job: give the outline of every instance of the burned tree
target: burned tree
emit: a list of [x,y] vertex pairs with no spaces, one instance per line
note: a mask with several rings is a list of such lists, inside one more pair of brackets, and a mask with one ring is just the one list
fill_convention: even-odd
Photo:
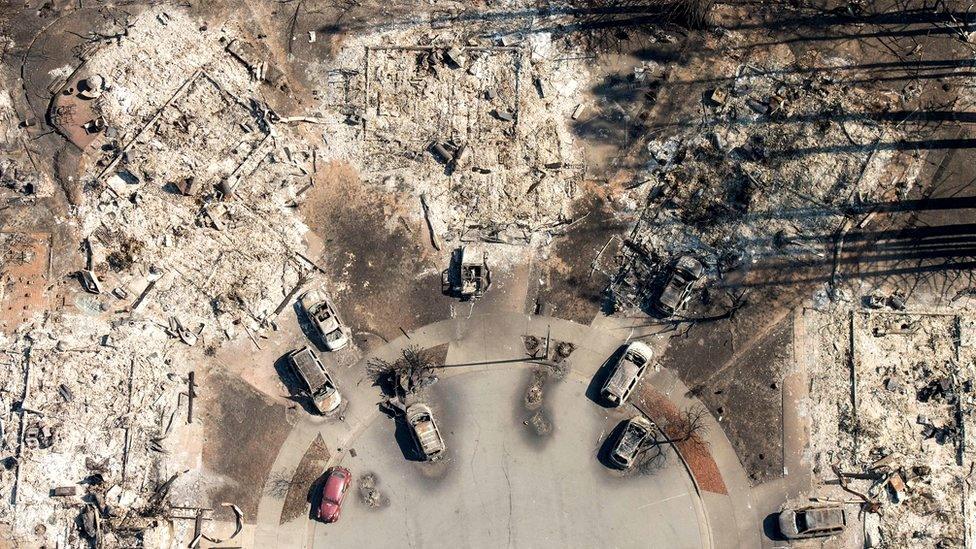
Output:
[[715,4],[714,0],[678,0],[671,5],[670,9],[669,18],[674,22],[692,29],[701,29],[707,26],[709,13]]
[[417,346],[409,346],[402,351],[401,356],[392,362],[377,358],[371,360],[366,364],[367,372],[373,380],[375,385],[379,387],[390,403],[398,402],[402,405],[409,397],[436,383],[437,377],[434,370],[441,365],[430,349],[423,349]]
[[680,452],[687,448],[701,447],[707,444],[703,437],[707,429],[705,422],[708,412],[702,405],[694,405],[673,418],[669,419],[667,423],[658,425],[659,431],[655,436],[649,438],[639,450],[635,468],[639,474],[651,474],[664,467],[667,459],[666,451],[669,445],[675,445],[675,452]]
[[289,491],[299,487],[300,480],[297,480],[290,472],[281,470],[273,473],[266,483],[265,492],[270,497],[281,499],[285,498]]

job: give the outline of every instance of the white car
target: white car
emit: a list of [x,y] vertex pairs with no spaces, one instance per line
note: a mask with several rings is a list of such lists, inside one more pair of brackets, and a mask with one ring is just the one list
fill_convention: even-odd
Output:
[[789,539],[798,539],[833,536],[843,531],[846,526],[846,514],[843,506],[808,507],[797,509],[784,509],[779,516],[779,522],[781,533]]
[[648,364],[653,356],[653,350],[647,345],[638,341],[634,341],[628,344],[621,357],[613,367],[601,390],[601,395],[606,401],[614,406],[619,406],[625,402],[644,374]]
[[302,308],[314,326],[326,347],[330,351],[340,350],[348,344],[350,332],[341,320],[332,302],[322,290],[315,289],[305,292],[299,299]]

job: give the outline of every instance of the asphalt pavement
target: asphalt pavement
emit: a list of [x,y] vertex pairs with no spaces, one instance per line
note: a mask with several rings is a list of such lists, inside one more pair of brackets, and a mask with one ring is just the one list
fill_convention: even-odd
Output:
[[342,462],[357,477],[370,472],[379,479],[378,488],[390,500],[387,506],[374,510],[365,505],[354,487],[348,493],[341,521],[335,524],[314,523],[311,547],[459,547],[482,548],[515,547],[643,547],[697,548],[702,546],[695,510],[697,495],[679,461],[672,455],[664,468],[648,474],[623,475],[602,465],[596,458],[600,443],[624,415],[609,412],[585,398],[587,381],[573,376],[554,384],[547,392],[547,405],[554,419],[554,430],[543,438],[523,424],[519,407],[527,378],[524,369],[512,365],[453,376],[438,383],[429,404],[441,415],[440,425],[449,448],[445,459],[434,464],[406,460],[399,448],[393,420],[383,417],[372,423],[352,444],[356,457],[346,452]]
[[[595,546],[620,547],[754,547],[759,545],[760,520],[756,519],[744,473],[721,429],[710,429],[706,436],[730,492],[725,495],[699,491],[681,460],[672,455],[664,468],[647,475],[622,476],[601,464],[596,457],[601,442],[617,423],[636,410],[608,410],[587,397],[587,386],[601,365],[633,332],[628,329],[601,329],[554,318],[513,313],[481,312],[475,309],[472,314],[427,325],[372,351],[356,364],[335,365],[339,386],[350,403],[341,420],[308,417],[298,422],[280,449],[270,476],[283,477],[294,471],[311,442],[320,434],[330,450],[332,463],[349,467],[355,476],[373,472],[390,504],[380,509],[368,509],[352,487],[340,522],[329,526],[304,517],[281,524],[283,499],[268,489],[260,500],[255,546],[300,547],[410,546],[531,547]],[[394,358],[407,345],[430,347],[447,343],[447,364],[429,398],[449,447],[445,461],[431,465],[410,460],[409,437],[398,436],[395,421],[378,411],[379,393],[365,377],[364,363],[372,357]],[[523,423],[529,415],[521,402],[532,365],[518,360],[525,356],[521,338],[524,333],[572,342],[577,346],[569,360],[570,372],[566,378],[547,386],[544,407],[554,427],[548,436],[538,437]],[[660,391],[683,400],[684,390],[673,376],[649,375],[643,383],[661,384]]]

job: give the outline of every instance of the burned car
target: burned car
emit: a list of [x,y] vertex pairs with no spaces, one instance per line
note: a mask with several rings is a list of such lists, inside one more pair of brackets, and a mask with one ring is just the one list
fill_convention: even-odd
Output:
[[688,254],[680,257],[671,272],[663,288],[654,303],[655,308],[662,313],[669,316],[678,311],[686,302],[694,285],[704,275],[704,268],[701,262]]
[[488,255],[486,251],[479,255],[464,247],[454,250],[450,268],[442,272],[442,293],[464,300],[472,300],[481,298],[491,285],[491,272],[488,266]]
[[842,506],[826,506],[824,507],[809,507],[797,509],[784,509],[779,516],[779,524],[782,535],[790,539],[797,539],[832,536],[842,532],[846,526],[846,513]]
[[405,412],[406,420],[410,427],[419,448],[427,460],[434,461],[441,457],[446,448],[445,444],[428,405],[418,403],[408,407]]
[[613,366],[610,373],[601,390],[601,395],[606,401],[614,406],[618,406],[625,402],[643,375],[653,355],[651,348],[642,342],[635,341],[628,344],[621,357]]
[[614,464],[623,469],[629,469],[633,464],[635,459],[645,443],[653,437],[654,424],[642,415],[637,415],[626,421],[618,439],[609,453],[609,458]]
[[309,347],[305,346],[288,354],[289,361],[297,376],[302,380],[306,391],[317,411],[322,414],[327,414],[336,410],[341,404],[341,396],[333,379],[316,354]]
[[299,300],[302,308],[314,326],[328,351],[336,351],[341,349],[349,343],[349,330],[342,322],[331,299],[321,290],[310,290],[302,295]]

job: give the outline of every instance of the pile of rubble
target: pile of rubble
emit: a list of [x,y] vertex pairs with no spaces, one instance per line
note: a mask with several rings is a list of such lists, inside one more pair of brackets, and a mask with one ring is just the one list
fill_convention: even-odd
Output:
[[[829,258],[836,232],[848,221],[858,222],[871,212],[874,204],[902,199],[914,183],[922,164],[920,155],[903,154],[880,145],[902,139],[908,131],[899,124],[846,114],[856,112],[888,112],[898,108],[900,96],[871,92],[834,79],[829,71],[808,71],[800,64],[783,64],[788,60],[773,58],[761,66],[745,63],[726,67],[730,76],[701,99],[704,118],[700,123],[680,125],[671,136],[648,140],[636,155],[644,168],[633,176],[647,193],[646,206],[625,247],[613,247],[608,254],[620,253],[612,289],[621,304],[639,306],[659,266],[686,252],[700,256],[719,273],[774,258],[800,265]],[[821,62],[842,66],[854,64],[837,58]]]
[[525,39],[481,37],[462,39],[463,25],[446,33],[399,28],[362,36],[346,43],[334,63],[309,66],[312,78],[329,83],[326,89],[317,91],[326,124],[327,155],[353,163],[366,181],[389,193],[402,192],[417,198],[414,216],[430,225],[434,238],[452,242],[486,242],[527,243],[536,235],[571,222],[570,208],[583,174],[581,155],[569,125],[582,111],[584,70],[579,61],[567,61],[546,33],[534,34]]
[[[537,234],[565,224],[583,167],[567,122],[581,110],[579,61],[561,61],[547,34],[521,40],[449,36],[400,29],[360,37],[334,66],[309,69],[334,71],[338,88],[321,91],[322,113],[277,113],[268,104],[290,86],[267,49],[234,21],[212,28],[180,11],[157,6],[120,20],[79,51],[83,63],[55,85],[49,115],[58,131],[83,151],[77,231],[86,260],[77,285],[69,281],[55,313],[33,319],[3,343],[6,370],[3,442],[10,459],[0,487],[16,504],[0,504],[0,520],[13,518],[16,536],[52,544],[89,536],[125,544],[126,535],[150,536],[172,510],[165,497],[192,450],[169,443],[185,434],[183,426],[192,419],[193,366],[226,342],[276,328],[275,318],[320,268],[304,254],[307,229],[294,209],[329,160],[351,160],[379,190],[410,193],[418,199],[416,215],[427,220],[434,239],[528,243]],[[339,89],[345,98],[330,103]]]
[[0,198],[9,193],[14,197],[43,197],[50,196],[54,189],[51,181],[38,170],[27,146],[21,139],[22,128],[37,123],[33,120],[18,120],[15,112],[7,83],[0,76]]
[[960,546],[970,537],[974,497],[969,489],[974,454],[973,407],[976,403],[974,355],[966,317],[946,314],[811,312],[819,344],[807,346],[818,355],[810,361],[819,367],[811,373],[811,444],[815,473],[826,482],[839,484],[865,508],[865,540],[868,546],[898,546],[927,547]]
[[255,78],[254,67],[263,63],[240,54],[244,34],[228,28],[212,31],[202,30],[187,17],[155,9],[136,18],[127,37],[114,46],[93,53],[82,70],[86,74],[107,74],[100,104],[106,126],[115,130],[99,161],[103,168],[89,186],[98,198],[82,209],[83,234],[90,235],[96,274],[106,279],[106,286],[128,303],[151,290],[148,308],[156,307],[211,342],[238,337],[241,325],[248,333],[267,327],[286,299],[315,267],[303,256],[305,227],[291,208],[300,189],[307,189],[317,166],[316,148],[307,146],[298,128],[288,126],[259,99],[269,82]]
[[150,503],[151,494],[175,472],[159,458],[182,448],[174,432],[188,420],[187,355],[183,346],[175,346],[171,337],[151,321],[119,318],[107,323],[89,315],[56,313],[41,325],[18,333],[4,345],[3,365],[3,447],[12,453],[3,476],[4,505],[0,506],[0,519],[15,525],[17,534],[40,533],[40,539],[75,540],[79,534],[72,524],[87,508],[86,500],[98,502],[98,516],[113,524],[111,528],[84,531],[80,535],[108,542],[127,540],[129,535],[144,535],[157,511]]
[[[132,546],[135,535],[148,545],[168,546],[171,527],[161,520],[175,514],[166,497],[180,469],[196,459],[182,437],[192,417],[193,367],[225,342],[275,328],[274,319],[317,268],[304,254],[306,228],[292,206],[318,170],[317,151],[293,120],[277,115],[261,98],[285,85],[264,51],[242,46],[250,39],[238,23],[211,30],[180,12],[155,7],[129,19],[125,33],[85,51],[82,67],[67,77],[60,94],[85,102],[98,123],[85,128],[90,169],[83,176],[85,199],[78,209],[78,228],[88,265],[79,277],[85,290],[71,282],[65,292],[68,300],[43,318],[36,318],[1,344],[4,376],[2,437],[7,460],[0,487],[5,495],[0,520],[12,522],[17,537],[73,546],[79,536],[97,537],[100,543]],[[65,118],[62,130],[70,136],[82,136]],[[0,254],[16,252],[9,241]]]

